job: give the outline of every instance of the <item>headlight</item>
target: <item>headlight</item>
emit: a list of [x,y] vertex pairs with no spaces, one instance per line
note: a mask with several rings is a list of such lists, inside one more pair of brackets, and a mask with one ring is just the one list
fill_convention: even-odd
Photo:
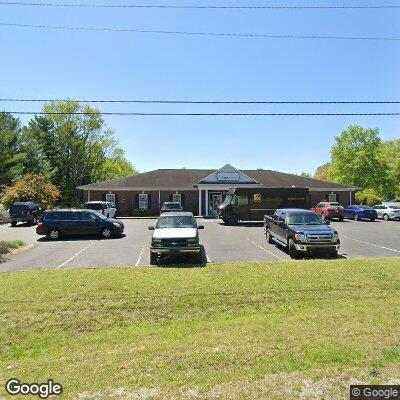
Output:
[[334,233],[332,238],[333,242],[337,242],[339,238],[338,233],[336,232]]
[[113,221],[113,225],[117,227],[117,228],[121,228],[122,227],[121,224],[114,222]]
[[152,239],[152,246],[155,247],[161,247],[161,241],[162,243],[161,239]]
[[297,241],[305,242],[303,241],[305,241],[305,237],[304,233],[296,233],[294,236]]
[[187,240],[187,245],[190,247],[194,247],[198,245],[198,238],[190,238],[188,239]]

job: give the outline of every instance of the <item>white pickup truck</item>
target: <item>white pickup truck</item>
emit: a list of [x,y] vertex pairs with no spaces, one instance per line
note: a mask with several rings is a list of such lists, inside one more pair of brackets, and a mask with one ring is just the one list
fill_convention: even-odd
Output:
[[199,241],[198,229],[204,229],[204,226],[198,225],[191,212],[169,212],[161,214],[159,218],[154,226],[149,226],[149,229],[154,231],[152,238],[150,252],[150,265],[157,265],[158,258],[170,255],[183,255],[190,256],[193,263],[201,263],[201,249]]

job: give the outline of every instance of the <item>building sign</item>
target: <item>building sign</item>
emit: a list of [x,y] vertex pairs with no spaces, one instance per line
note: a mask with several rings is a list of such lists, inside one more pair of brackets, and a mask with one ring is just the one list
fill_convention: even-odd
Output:
[[260,204],[262,200],[262,198],[261,194],[254,194],[253,198],[254,204]]
[[237,172],[218,172],[217,175],[217,179],[218,181],[227,182],[238,182],[240,179],[240,174]]

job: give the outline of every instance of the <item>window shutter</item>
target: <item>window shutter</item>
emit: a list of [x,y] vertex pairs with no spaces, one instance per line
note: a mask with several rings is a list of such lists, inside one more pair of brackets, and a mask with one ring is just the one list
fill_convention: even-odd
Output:
[[115,207],[118,211],[119,205],[119,203],[118,194],[115,194]]
[[340,195],[338,192],[336,195],[336,200],[339,204],[340,202]]
[[106,201],[106,193],[102,193],[102,201]]
[[151,193],[148,193],[148,207],[147,207],[150,211],[152,207],[152,200],[151,202],[152,198]]
[[134,207],[136,209],[140,208],[139,207],[139,194],[135,194]]
[[182,207],[185,207],[185,195],[183,192],[181,195],[181,203]]
[[169,201],[173,201],[173,194],[171,194],[173,193],[169,194]]

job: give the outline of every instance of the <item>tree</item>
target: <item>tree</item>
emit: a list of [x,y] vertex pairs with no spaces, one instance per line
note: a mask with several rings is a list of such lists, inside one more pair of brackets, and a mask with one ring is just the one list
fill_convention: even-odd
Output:
[[112,151],[110,156],[107,156],[97,177],[95,177],[95,180],[100,181],[111,179],[115,179],[133,175],[137,173],[131,162],[125,158],[124,154],[124,150],[120,148],[116,148],[112,150]]
[[374,189],[378,193],[382,193],[388,185],[387,178],[388,168],[386,163],[381,160],[380,153],[382,142],[380,138],[378,129],[370,129],[355,125],[351,125],[348,129],[342,132],[339,136],[335,138],[336,142],[331,151],[331,162],[329,170],[334,181],[350,185],[358,186],[364,188]]
[[70,100],[69,101],[48,103],[43,108],[44,116],[33,119],[27,128],[31,134],[36,136],[41,144],[41,148],[50,164],[53,175],[52,180],[61,190],[64,203],[78,204],[80,193],[76,187],[93,182],[102,172],[108,155],[116,148],[116,142],[113,138],[113,131],[106,127],[99,111],[89,106],[82,106],[78,102]]
[[310,173],[304,172],[303,172],[299,175],[306,178],[311,178],[312,177]]
[[361,191],[358,191],[355,195],[355,200],[356,204],[359,204],[371,206],[382,203],[382,198],[381,198],[371,189],[365,189]]
[[317,168],[315,173],[313,178],[325,181],[332,181],[332,179],[329,168],[330,168],[330,164],[329,162],[322,165]]
[[16,201],[33,201],[39,204],[45,209],[52,207],[60,197],[60,191],[58,187],[51,183],[47,177],[39,174],[27,174],[22,177],[11,185],[4,189],[0,199],[1,203],[8,207]]
[[400,196],[400,140],[398,139],[396,140],[391,140],[384,142],[381,147],[381,157],[382,161],[388,165],[388,183],[387,188],[384,192],[384,197],[389,198],[394,198]]
[[12,116],[10,113],[1,113],[0,116],[0,186],[9,184],[23,173],[23,163],[26,159],[26,155],[20,152],[19,143],[20,121]]

